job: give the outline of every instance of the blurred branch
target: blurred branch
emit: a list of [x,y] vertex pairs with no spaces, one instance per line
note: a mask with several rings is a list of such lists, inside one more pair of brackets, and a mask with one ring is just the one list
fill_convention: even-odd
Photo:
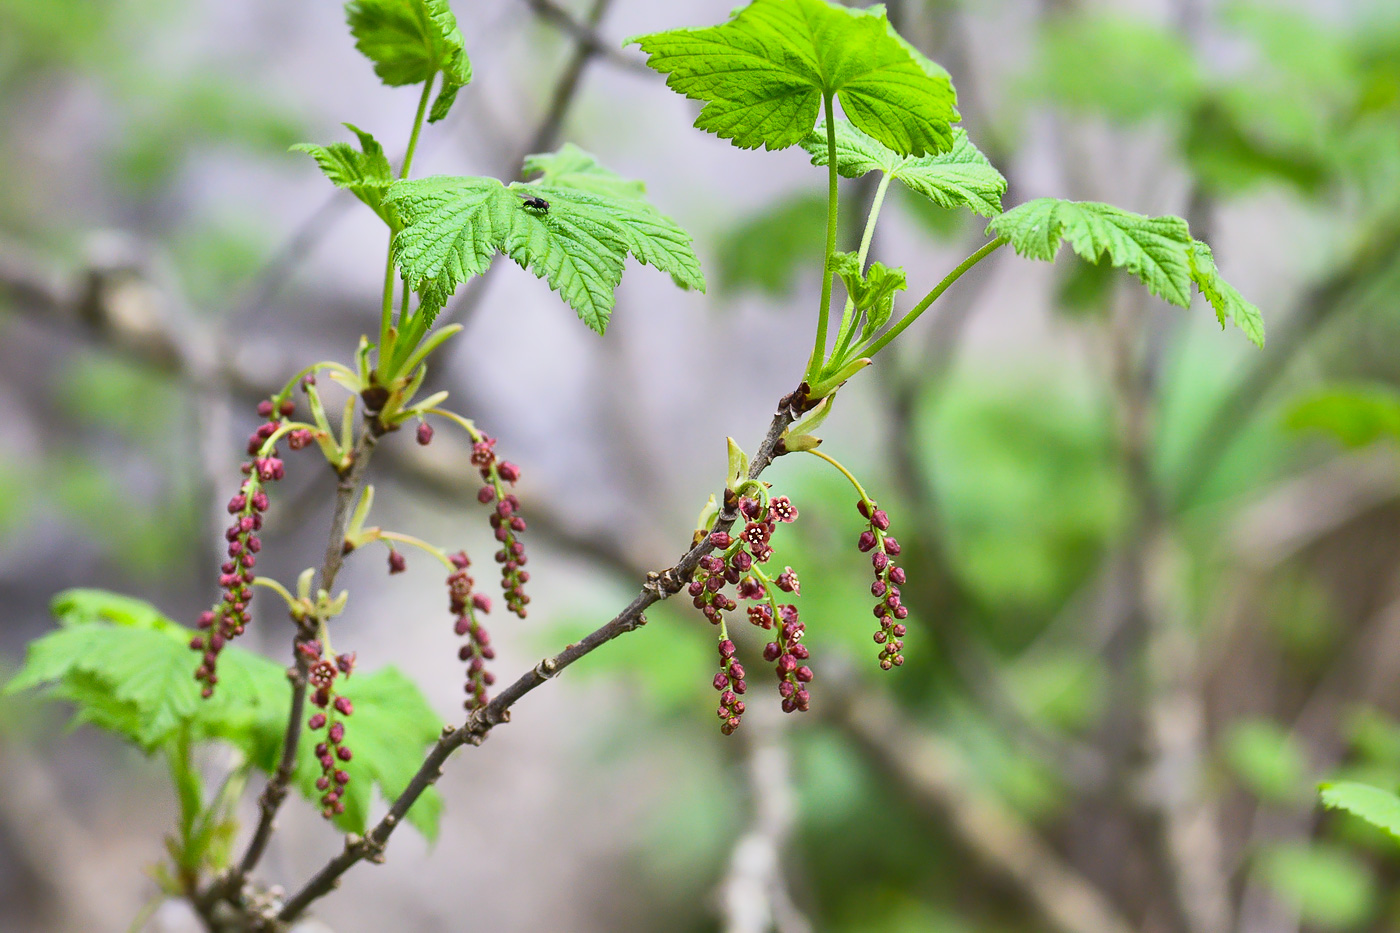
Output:
[[791,771],[791,757],[780,714],[770,704],[756,705],[747,712],[746,728],[742,732],[748,785],[754,813],[750,828],[737,840],[732,851],[729,870],[720,888],[724,930],[729,933],[811,933],[812,925],[792,902],[784,878],[783,854],[792,831],[796,806]]
[[1161,822],[1163,852],[1173,873],[1179,905],[1188,929],[1196,933],[1228,933],[1233,924],[1233,911],[1224,860],[1220,815],[1207,788],[1208,742],[1199,639],[1188,629],[1187,612],[1182,605],[1181,556],[1165,532],[1155,537],[1146,555],[1146,608],[1149,626],[1146,665],[1150,687],[1147,719],[1151,756],[1144,792]]
[[565,33],[574,41],[577,51],[575,56],[599,57],[621,68],[647,74],[654,73],[638,58],[622,54],[620,43],[602,39],[596,31],[612,0],[595,0],[587,16],[581,21],[567,10],[551,0],[524,0],[538,18]]
[[824,681],[832,700],[824,709],[855,744],[882,771],[892,777],[916,806],[950,829],[980,862],[1015,885],[1055,929],[1067,933],[1133,933],[1134,927],[1091,882],[1066,863],[1028,824],[990,795],[980,790],[955,747],[933,733],[907,720],[893,702],[875,691],[857,692],[849,677],[827,675]]

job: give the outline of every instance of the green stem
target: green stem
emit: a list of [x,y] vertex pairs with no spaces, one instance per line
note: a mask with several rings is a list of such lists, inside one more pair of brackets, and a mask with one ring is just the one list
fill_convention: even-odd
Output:
[[255,577],[252,585],[265,587],[275,592],[283,598],[289,609],[294,610],[298,607],[298,602],[286,588],[279,582],[273,578],[262,576]]
[[379,341],[379,356],[382,361],[392,350],[392,337],[391,333],[393,313],[394,281],[395,264],[392,249],[394,233],[391,228],[389,239],[389,245],[386,251],[386,263],[383,287]]
[[867,220],[859,250],[858,258],[861,269],[864,270],[877,221],[893,175],[886,173],[882,178],[877,188]]
[[412,130],[399,177],[403,179],[408,177],[430,97],[432,88],[436,78],[436,73],[425,82],[416,113]]
[[[381,311],[379,354],[381,362],[387,355],[392,354],[392,330],[394,279],[395,266],[392,252],[393,230],[390,230],[390,246],[387,257]],[[436,75],[434,73],[424,84],[399,177],[403,179],[408,177]]]
[[439,408],[430,408],[424,414],[433,414],[455,422],[467,432],[474,443],[481,440],[481,434],[472,421],[461,416],[454,412]]
[[419,549],[437,558],[449,571],[457,569],[443,550],[419,538],[409,535],[380,529],[374,534],[377,539],[387,542],[394,542]]
[[824,363],[825,359],[833,273],[832,269],[836,247],[838,211],[838,180],[833,99],[828,93],[824,101],[828,148],[828,197],[827,232],[823,270],[823,277],[816,338],[804,378],[809,382],[814,379]]
[[969,270],[1008,241],[1003,237],[988,243],[972,254],[949,273],[916,305],[893,326],[877,339],[862,348],[860,355],[864,357],[870,357],[886,346],[908,327],[949,287]]
[[305,376],[313,372],[325,369],[340,372],[353,379],[359,378],[355,372],[343,364],[332,361],[322,361],[310,365],[302,369],[289,379],[283,388],[274,398],[278,400],[285,400],[290,394],[298,382]]
[[827,462],[838,470],[853,486],[864,503],[871,505],[872,501],[860,483],[849,470],[844,467],[839,461],[827,454],[816,449],[807,449],[806,452]]
[[[858,263],[863,275],[877,221],[892,178],[891,174],[885,173],[877,188],[867,219],[858,253]],[[854,338],[859,321],[854,313],[854,303],[848,295],[837,339],[837,345],[832,354],[832,360],[844,361],[846,352]]]

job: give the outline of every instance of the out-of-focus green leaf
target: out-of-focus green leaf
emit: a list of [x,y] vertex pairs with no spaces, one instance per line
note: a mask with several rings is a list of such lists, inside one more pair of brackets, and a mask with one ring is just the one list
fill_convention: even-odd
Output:
[[1043,32],[1039,60],[1030,82],[1032,89],[1071,109],[1105,115],[1114,120],[1132,123],[1156,116],[1181,119],[1200,90],[1202,79],[1192,52],[1182,38],[1156,24],[1115,15],[1085,13],[1054,18]]
[[1393,386],[1377,385],[1333,386],[1307,396],[1295,403],[1286,416],[1286,424],[1292,430],[1321,432],[1329,435],[1346,447],[1359,448],[1384,440],[1400,439],[1400,393]]
[[1297,908],[1307,921],[1329,929],[1346,929],[1366,920],[1373,911],[1376,900],[1375,883],[1370,871],[1362,861],[1344,850],[1321,845],[1287,844],[1275,847],[1262,856],[1261,871],[1277,895]]
[[[352,761],[337,763],[351,778],[342,795],[345,811],[334,819],[335,825],[348,832],[364,833],[375,787],[390,801],[404,790],[422,762],[425,750],[438,739],[443,723],[423,697],[415,684],[392,666],[369,672],[357,672],[337,682],[338,693],[352,700],[354,715],[344,718],[346,746],[354,751]],[[321,772],[315,753],[315,744],[324,740],[325,732],[305,732],[293,781],[304,796],[315,802],[322,794],[314,785]],[[435,788],[429,788],[408,812],[407,818],[429,841],[435,840],[443,802]]]
[[[235,645],[226,646],[219,657],[219,684],[213,696],[204,700],[192,675],[199,658],[188,646],[195,633],[169,620],[149,604],[117,594],[92,589],[66,591],[54,599],[53,610],[63,627],[31,643],[23,666],[4,688],[6,694],[48,685],[50,696],[76,705],[74,723],[88,723],[120,735],[148,753],[167,746],[184,730],[196,741],[220,739],[238,748],[254,766],[268,773],[276,767],[292,694],[283,667]],[[364,832],[375,787],[389,800],[403,791],[421,763],[425,749],[437,739],[442,724],[414,684],[392,667],[372,672],[359,672],[338,682],[338,692],[352,701],[356,712],[346,719],[346,743],[355,753],[351,761],[340,764],[352,777],[345,794],[346,810],[335,822],[346,831]],[[304,735],[293,783],[311,801],[321,797],[314,784],[321,771],[314,753],[316,734]],[[408,813],[408,820],[429,839],[435,838],[442,805],[439,794],[430,788]]]
[[1223,747],[1225,759],[1242,783],[1263,800],[1281,802],[1295,801],[1307,795],[1309,788],[1306,763],[1292,736],[1269,720],[1256,719],[1237,722],[1231,726],[1225,738]]
[[827,213],[825,199],[809,194],[799,194],[784,199],[758,213],[745,218],[723,235],[720,241],[717,268],[719,288],[726,293],[752,288],[774,297],[786,296],[794,289],[798,271],[809,267],[820,268]]

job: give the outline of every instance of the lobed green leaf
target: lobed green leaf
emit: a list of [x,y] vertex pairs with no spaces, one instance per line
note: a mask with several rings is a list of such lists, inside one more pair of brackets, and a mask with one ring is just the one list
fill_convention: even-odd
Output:
[[1194,283],[1214,309],[1221,324],[1231,318],[1251,341],[1262,347],[1264,336],[1262,314],[1219,275],[1208,246],[1192,238],[1185,220],[1172,216],[1148,217],[1102,203],[1040,198],[1021,205],[992,219],[986,233],[1005,237],[1020,256],[1052,262],[1062,243],[1067,241],[1078,255],[1091,263],[1106,261],[1133,274],[1155,295],[1182,308],[1190,306],[1190,286]]
[[429,122],[436,122],[447,115],[460,88],[471,81],[472,71],[462,34],[446,0],[352,0],[345,5],[347,19],[358,50],[373,63],[375,72],[387,86],[401,86],[428,82],[441,72],[443,82],[429,114]]
[[526,156],[522,169],[523,177],[536,183],[554,187],[564,187],[611,197],[641,200],[645,197],[645,184],[641,181],[626,179],[601,165],[593,155],[572,143],[565,143],[558,151],[551,153],[539,153]]
[[[70,590],[56,597],[52,606],[63,627],[31,643],[23,666],[4,688],[5,694],[46,686],[50,697],[75,704],[74,724],[88,723],[124,737],[148,753],[170,745],[183,733],[194,741],[223,740],[238,748],[254,766],[270,774],[278,763],[291,695],[284,667],[234,645],[220,652],[218,691],[205,701],[192,675],[195,658],[187,645],[195,633],[167,619],[147,603],[97,590]],[[346,742],[356,754],[343,766],[353,779],[347,787],[346,810],[335,822],[348,831],[364,832],[375,787],[385,798],[396,798],[406,787],[428,746],[436,740],[442,724],[412,681],[391,667],[372,672],[357,672],[337,685],[356,707],[346,724]],[[321,771],[314,754],[314,733],[303,740],[292,783],[313,802],[321,796],[314,783]],[[429,840],[435,837],[442,803],[431,789],[412,808],[407,817]]]
[[724,23],[713,27],[673,30],[629,39],[649,55],[648,65],[668,75],[667,86],[690,98],[706,102],[694,125],[730,140],[741,148],[783,149],[800,142],[812,130],[825,97],[836,97],[850,121],[893,151],[909,155],[944,152],[953,147],[951,123],[958,121],[955,91],[946,73],[917,52],[891,29],[882,6],[860,11],[821,0],[754,0]]
[[834,270],[844,283],[858,315],[864,315],[865,323],[860,338],[861,343],[871,336],[891,318],[894,295],[907,287],[906,276],[902,269],[893,269],[879,262],[872,263],[868,270],[862,270],[857,253],[842,253],[836,255]]
[[992,219],[987,233],[1006,237],[1021,256],[1052,262],[1063,240],[1068,241],[1075,252],[1088,261],[1097,263],[1105,259],[1137,276],[1153,294],[1181,307],[1189,306],[1191,273],[1188,255],[1192,242],[1186,222],[1176,217],[1150,217],[1098,202],[1079,202],[1040,197]]
[[[593,331],[605,332],[628,254],[667,273],[682,287],[705,289],[704,279],[689,235],[640,197],[640,188],[599,167],[591,157],[577,149],[550,156],[532,156],[527,168],[544,176],[537,182],[506,185],[492,178],[438,176],[395,183],[385,199],[396,209],[405,227],[394,237],[395,261],[414,288],[445,301],[458,284],[486,271],[499,250],[550,285]],[[548,207],[530,206],[526,197],[543,200]]]
[[1345,810],[1400,839],[1400,796],[1390,791],[1352,781],[1321,785],[1320,792],[1323,805],[1328,808]]
[[1192,280],[1216,312],[1217,318],[1223,330],[1227,319],[1232,320],[1256,346],[1263,347],[1265,338],[1262,314],[1257,307],[1243,298],[1239,291],[1221,277],[1215,265],[1212,252],[1208,245],[1198,240],[1193,240],[1189,255]]
[[394,179],[391,167],[382,147],[372,135],[347,122],[345,126],[358,136],[361,148],[357,151],[347,143],[336,143],[326,146],[304,143],[293,146],[293,150],[307,153],[313,157],[328,179],[338,187],[346,188],[373,210],[392,228],[396,228],[397,222],[392,212],[383,202],[383,195]]
[[[847,121],[837,120],[835,137],[838,172],[845,177],[857,177],[877,170],[892,176],[914,192],[947,209],[966,207],[980,215],[990,217],[1001,213],[1001,197],[1007,186],[1006,180],[977,148],[962,128],[953,128],[953,142],[950,150],[936,155],[904,156],[888,148]],[[825,123],[824,119],[800,144],[811,156],[813,165],[826,166],[829,157]]]

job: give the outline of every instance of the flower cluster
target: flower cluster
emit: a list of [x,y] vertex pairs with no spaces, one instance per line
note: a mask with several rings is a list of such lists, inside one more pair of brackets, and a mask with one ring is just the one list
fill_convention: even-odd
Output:
[[893,561],[901,552],[900,544],[894,536],[887,534],[891,523],[886,513],[875,506],[875,502],[862,499],[857,502],[857,509],[868,522],[868,528],[859,536],[858,547],[863,552],[870,552],[875,578],[870,591],[878,600],[873,611],[881,627],[874,635],[874,641],[881,646],[879,662],[882,669],[887,670],[903,664],[903,638],[906,632],[904,621],[908,615],[908,608],[902,604],[900,588],[906,581],[905,571]]
[[[797,574],[790,565],[771,577],[763,568],[773,555],[772,537],[779,523],[793,522],[799,513],[787,497],[775,497],[766,502],[748,497],[739,498],[738,511],[746,523],[736,535],[717,530],[709,535],[708,542],[717,552],[701,558],[687,588],[694,604],[712,624],[723,624],[723,613],[737,608],[737,600],[751,601],[746,616],[754,626],[768,631],[778,627],[778,639],[767,646],[764,659],[776,663],[784,711],[807,710],[810,700],[805,684],[811,680],[811,669],[796,663],[809,657],[806,646],[799,644],[803,631],[795,606],[776,603],[776,591],[797,595],[801,591]],[[720,643],[721,669],[714,679],[714,687],[721,692],[719,715],[722,721],[721,731],[728,736],[739,726],[745,703],[739,698],[746,690],[744,667],[734,659],[735,643],[722,634]],[[726,586],[734,586],[734,598],[725,593]]]
[[496,562],[502,565],[501,582],[507,609],[523,619],[527,613],[525,608],[530,598],[523,591],[523,586],[529,579],[529,573],[524,568],[527,562],[524,546],[518,536],[526,530],[526,521],[519,515],[520,501],[514,494],[505,492],[505,484],[514,485],[520,477],[519,468],[511,462],[498,459],[494,450],[496,439],[483,434],[473,443],[471,462],[479,471],[484,484],[478,492],[478,501],[484,504],[494,503],[494,511],[490,519],[495,538],[503,546],[495,555]]
[[467,663],[466,698],[464,706],[469,711],[484,707],[487,703],[487,688],[494,683],[494,675],[485,669],[485,662],[494,659],[495,653],[487,631],[477,618],[477,613],[489,613],[491,606],[490,599],[484,594],[473,592],[474,581],[467,571],[470,562],[465,552],[458,551],[449,558],[456,569],[447,579],[451,611],[456,617],[454,628],[455,633],[468,639],[459,649],[459,659]]
[[717,712],[722,721],[721,730],[725,735],[730,735],[737,729],[745,709],[744,701],[738,698],[746,692],[745,673],[743,666],[735,659],[736,647],[732,640],[726,638],[719,641],[720,671],[715,675],[713,683],[716,690],[721,691],[720,702]]
[[263,516],[269,505],[265,484],[284,478],[285,469],[274,445],[280,423],[276,416],[289,417],[294,411],[294,403],[286,401],[276,410],[270,400],[263,400],[258,407],[259,414],[266,419],[250,436],[247,448],[252,459],[240,467],[245,477],[238,492],[229,502],[227,507],[234,520],[225,533],[228,560],[222,564],[219,581],[223,592],[221,600],[214,609],[203,612],[196,622],[202,633],[191,640],[190,647],[203,655],[194,677],[203,684],[202,696],[211,697],[218,680],[217,669],[218,656],[227,642],[243,633],[250,619],[248,610],[257,556],[262,544],[256,532],[262,528]]
[[774,663],[784,712],[808,711],[810,702],[810,695],[807,685],[813,680],[813,670],[802,662],[809,658],[809,650],[800,642],[805,632],[805,625],[800,621],[797,608],[789,603],[779,607],[780,625],[777,638],[765,646],[763,656],[765,660]]
[[[722,612],[737,609],[737,602],[723,592],[726,585],[735,585],[738,599],[757,600],[768,599],[770,583],[783,591],[797,593],[799,584],[795,572],[789,566],[773,581],[756,565],[766,563],[774,552],[770,543],[777,524],[795,521],[798,512],[787,497],[775,497],[765,505],[757,499],[746,497],[739,499],[739,512],[747,520],[744,528],[736,536],[720,531],[709,534],[709,544],[722,553],[707,555],[701,558],[687,588],[693,604],[713,625],[722,622]],[[756,606],[749,609],[749,618],[761,627],[771,627],[771,607]],[[760,617],[767,612],[768,625],[754,616],[757,611]]]
[[351,676],[355,662],[355,654],[340,654],[333,659],[323,656],[323,647],[319,641],[298,642],[297,649],[309,663],[308,680],[311,689],[310,702],[319,709],[308,718],[307,727],[314,732],[327,728],[325,740],[318,743],[314,749],[322,772],[315,785],[321,794],[322,816],[329,819],[344,812],[342,796],[351,776],[340,766],[352,760],[352,750],[344,744],[345,728],[342,719],[353,715],[353,705],[348,697],[335,693],[335,682],[340,674]]

